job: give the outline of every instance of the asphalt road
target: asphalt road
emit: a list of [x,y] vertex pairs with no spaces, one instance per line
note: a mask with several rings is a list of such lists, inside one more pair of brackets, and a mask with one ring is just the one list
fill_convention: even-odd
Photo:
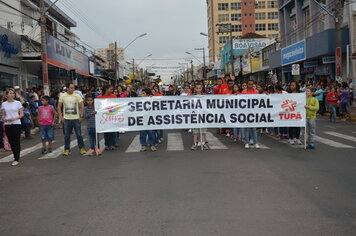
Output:
[[[233,143],[231,139],[215,134],[212,129],[209,142],[214,149],[206,151],[191,151],[192,137],[186,131],[178,130],[165,131],[165,142],[159,146],[157,152],[138,153],[136,149],[137,133],[127,133],[122,135],[119,148],[114,151],[105,151],[101,157],[84,157],[79,155],[77,148],[73,148],[71,156],[65,157],[58,155],[41,157],[40,149],[36,149],[39,137],[28,141],[24,141],[23,150],[27,150],[19,166],[12,168],[6,160],[9,153],[0,155],[0,236],[107,235],[139,236],[184,235],[274,235],[356,235],[356,123],[339,123],[331,125],[325,120],[318,120],[318,133],[319,139],[316,150],[305,150],[301,147],[293,147],[265,135],[259,136],[263,149],[244,150],[242,143]],[[62,130],[58,130],[55,146],[60,152],[63,144]]]

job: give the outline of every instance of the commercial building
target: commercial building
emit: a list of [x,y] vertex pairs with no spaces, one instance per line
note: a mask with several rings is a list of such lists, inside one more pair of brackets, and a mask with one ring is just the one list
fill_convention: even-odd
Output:
[[349,19],[355,20],[349,17],[348,7],[345,7],[343,14],[344,15],[341,32],[342,38],[340,55],[342,59],[342,62],[335,64],[335,49],[336,45],[335,36],[336,36],[335,23],[336,19],[334,13],[336,1],[332,0],[279,0],[279,14],[281,35],[280,40],[280,49],[271,55],[270,60],[270,68],[281,75],[279,79],[283,81],[297,80],[313,82],[320,81],[335,80],[336,76],[336,68],[344,76],[336,79],[346,81],[347,69],[347,63],[350,59],[347,56],[347,47],[350,41]]
[[216,33],[220,30],[217,24],[231,24],[232,37],[238,38],[249,33],[256,33],[264,36],[268,38],[277,38],[279,34],[278,7],[277,1],[271,0],[261,0],[257,1],[251,0],[243,0],[239,1],[235,0],[207,0],[208,22],[209,50],[209,58],[210,62],[218,61],[220,57],[220,53],[226,43],[229,42],[230,38],[229,34],[222,34]]

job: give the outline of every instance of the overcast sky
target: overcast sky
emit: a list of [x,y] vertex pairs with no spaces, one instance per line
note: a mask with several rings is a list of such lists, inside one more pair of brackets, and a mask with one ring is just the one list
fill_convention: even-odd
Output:
[[[203,62],[202,53],[193,49],[197,47],[205,47],[207,51],[208,38],[200,35],[200,32],[207,32],[207,11],[206,0],[60,0],[56,5],[59,7],[77,22],[77,28],[73,30],[82,40],[94,48],[107,47],[108,43],[116,41],[120,47],[124,47],[137,36],[144,33],[149,35],[139,39],[126,50],[126,58],[130,59],[134,58],[138,61],[148,55],[153,54],[152,59],[179,59],[177,60],[147,60],[139,66],[148,66],[154,64],[157,66],[176,65],[180,62],[186,62],[184,60],[192,57],[184,53],[188,51],[193,53]],[[195,60],[193,64],[197,65],[201,63]]]

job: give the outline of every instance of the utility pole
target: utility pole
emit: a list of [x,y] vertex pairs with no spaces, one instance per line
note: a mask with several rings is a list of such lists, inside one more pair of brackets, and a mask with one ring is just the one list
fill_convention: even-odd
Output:
[[41,38],[41,43],[42,71],[42,77],[44,90],[44,94],[46,95],[50,95],[50,90],[48,74],[47,52],[47,47],[46,28],[46,10],[44,0],[40,0],[39,2],[40,6],[40,13],[41,17],[40,18]]
[[115,64],[114,62],[115,68],[115,86],[118,86],[119,74],[119,66],[117,60],[118,62],[117,47],[117,43],[115,40],[115,55],[114,53],[115,60]]
[[194,71],[193,60],[191,60],[191,81],[195,80],[194,79]]
[[132,78],[133,82],[132,80],[133,84],[135,80],[135,61],[133,58],[133,76]]
[[227,23],[229,24],[216,24],[219,30],[217,33],[220,34],[224,34],[228,33],[229,35],[230,53],[230,59],[229,61],[231,65],[231,75],[235,77],[233,65],[234,63],[233,45],[233,43],[232,27],[231,23]]
[[205,81],[206,77],[206,62],[205,53],[205,49],[203,46],[203,63],[204,67],[203,74],[203,78]]
[[335,59],[336,79],[340,78],[342,75],[342,33],[343,13],[343,9],[345,4],[345,0],[337,0],[339,1],[335,1]]

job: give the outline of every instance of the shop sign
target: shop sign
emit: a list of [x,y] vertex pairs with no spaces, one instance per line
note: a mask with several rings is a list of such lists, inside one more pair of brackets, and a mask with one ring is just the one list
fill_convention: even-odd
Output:
[[246,50],[252,49],[255,51],[257,51],[264,48],[269,45],[273,42],[273,40],[265,38],[256,38],[254,39],[234,39],[233,44],[233,49],[239,51],[239,53]]
[[62,68],[66,70],[74,70],[78,73],[89,77],[89,59],[86,55],[82,53],[62,42],[53,36],[48,34],[47,35],[47,57],[48,63],[57,67]]
[[18,67],[20,66],[20,62],[21,60],[19,58],[21,45],[20,36],[2,27],[0,27],[0,64],[2,64],[14,67]]
[[300,65],[298,64],[293,64],[292,67],[292,75],[300,75]]
[[335,63],[335,57],[323,57],[322,60],[323,64],[330,64]]
[[306,58],[306,41],[304,40],[282,49],[281,51],[281,55],[282,61],[281,60],[282,65],[286,65],[301,61],[305,60]]
[[9,58],[11,58],[11,55],[15,55],[19,53],[19,49],[15,46],[11,44],[10,44],[8,35],[4,34],[0,34],[0,48],[4,53],[4,57]]
[[252,53],[251,56],[251,68],[253,72],[259,70],[261,68],[261,64],[260,55],[259,53]]
[[342,54],[341,47],[336,47],[335,52],[335,62],[336,76],[341,76],[342,74]]
[[316,66],[314,73],[315,75],[320,76],[325,75],[329,75],[329,65],[321,65],[317,67]]
[[319,66],[318,65],[318,61],[313,61],[309,62],[304,62],[303,65],[304,68],[315,67]]

